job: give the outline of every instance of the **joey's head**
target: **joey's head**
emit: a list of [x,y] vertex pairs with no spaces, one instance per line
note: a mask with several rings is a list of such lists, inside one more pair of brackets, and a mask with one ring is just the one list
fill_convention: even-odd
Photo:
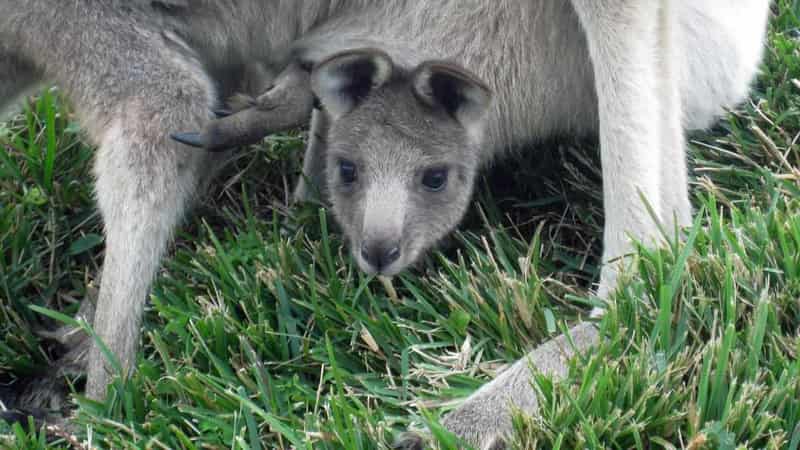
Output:
[[312,72],[312,89],[322,105],[328,123],[326,138],[326,173],[328,193],[334,214],[349,239],[353,255],[364,272],[394,275],[416,261],[420,255],[457,226],[469,205],[475,177],[481,161],[481,144],[492,93],[486,85],[467,71],[449,62],[429,61],[411,69],[397,68],[388,55],[379,50],[366,49],[340,53],[318,64]]

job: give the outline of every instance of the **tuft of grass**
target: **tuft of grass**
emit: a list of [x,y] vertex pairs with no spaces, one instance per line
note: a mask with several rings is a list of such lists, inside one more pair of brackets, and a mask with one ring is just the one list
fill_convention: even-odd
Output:
[[[698,215],[693,240],[668,249],[639,251],[635,274],[615,298],[600,326],[609,339],[583,361],[575,361],[567,381],[558,384],[539,376],[534,383],[541,394],[543,416],[540,420],[518,419],[518,448],[578,448],[609,445],[615,448],[787,448],[797,436],[800,422],[800,338],[797,333],[800,322],[800,271],[785,271],[800,258],[800,200],[782,197],[768,210],[729,210],[729,219],[715,213],[713,196],[704,198],[706,209]],[[679,280],[667,292],[668,280]]]
[[[103,404],[75,396],[78,408],[68,431],[0,424],[0,445],[15,448],[261,448],[368,449],[390,446],[401,429],[428,427],[442,448],[458,448],[458,442],[438,425],[438,419],[505,366],[583,316],[591,306],[590,283],[596,279],[602,226],[599,161],[592,142],[562,141],[542,144],[535,155],[486,174],[462,230],[418,267],[394,279],[395,295],[356,269],[328,213],[315,204],[288,208],[288,194],[304,139],[300,133],[277,136],[238,154],[180,233],[153,290],[143,326],[142,346],[132,378],[115,380]],[[800,449],[800,155],[797,143],[800,132],[800,21],[797,1],[777,0],[765,60],[751,99],[711,130],[691,136],[690,148],[696,221],[683,240],[653,250],[642,246],[600,326],[607,338],[593,353],[573,361],[567,379],[557,382],[538,375],[531,381],[541,396],[542,417],[515,416],[514,448]],[[102,258],[102,234],[91,196],[91,148],[84,144],[66,104],[49,90],[0,129],[0,308],[0,399],[10,397],[20,380],[42,374],[63,350],[35,332],[57,325],[43,308],[72,316],[92,284]]]
[[98,256],[102,242],[98,215],[92,205],[91,183],[88,166],[92,153],[90,148],[82,144],[75,124],[71,122],[69,110],[54,92],[44,91],[38,101],[27,106],[22,114],[0,128],[0,279],[0,381],[5,382],[14,377],[35,374],[40,367],[51,359],[52,349],[42,346],[33,330],[54,325],[46,319],[32,312],[27,306],[34,304],[74,314],[86,292],[86,282],[99,265]]

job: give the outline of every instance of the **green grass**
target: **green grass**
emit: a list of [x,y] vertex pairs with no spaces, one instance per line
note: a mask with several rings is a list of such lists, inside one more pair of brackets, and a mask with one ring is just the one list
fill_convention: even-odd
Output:
[[[136,373],[127,381],[117,380],[105,404],[80,399],[72,435],[47,433],[32,426],[0,425],[0,445],[18,449],[70,448],[70,439],[110,448],[347,448],[383,448],[405,427],[425,427],[491,378],[492,374],[588,311],[592,301],[588,289],[596,274],[602,223],[597,155],[592,146],[579,142],[548,143],[535,158],[524,158],[513,178],[487,176],[461,232],[438,253],[394,281],[400,300],[392,300],[381,284],[358,273],[328,215],[313,205],[287,208],[285,182],[295,174],[303,137],[287,134],[239,154],[181,232],[155,286],[146,315]],[[542,400],[542,419],[517,417],[517,448],[799,449],[800,440],[800,118],[800,6],[791,0],[777,1],[763,69],[750,100],[708,133],[692,136],[693,195],[698,214],[688,241],[655,250],[642,248],[600,327],[610,338],[588,357],[574,362],[566,381],[555,383],[541,376],[534,380]],[[61,97],[46,92],[22,115],[0,127],[0,289],[0,383],[41,373],[59,350],[31,330],[57,323],[28,307],[35,305],[72,315],[94,281],[102,258],[102,232],[92,201],[90,169],[92,150],[84,144]],[[442,433],[443,448],[453,443]]]

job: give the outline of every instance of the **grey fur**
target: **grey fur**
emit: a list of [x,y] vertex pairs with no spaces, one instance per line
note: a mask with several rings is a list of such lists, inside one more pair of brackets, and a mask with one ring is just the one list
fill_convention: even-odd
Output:
[[[90,139],[99,146],[95,166],[97,199],[106,227],[106,254],[94,328],[127,370],[132,366],[139,337],[139,325],[145,300],[168,241],[202,183],[208,179],[209,156],[171,141],[168,136],[174,130],[199,129],[206,125],[223,97],[241,90],[253,61],[263,62],[264,72],[278,73],[288,59],[288,44],[325,18],[349,8],[357,9],[368,1],[336,1],[254,0],[233,2],[223,0],[165,1],[81,0],[0,0],[0,31],[2,75],[0,106],[5,107],[13,101],[8,92],[44,81],[57,83],[71,98]],[[88,362],[87,396],[103,398],[110,375],[100,351],[94,348]]]
[[510,411],[512,406],[531,415],[538,410],[538,400],[531,386],[532,370],[558,380],[567,376],[568,362],[573,356],[582,354],[600,342],[599,332],[592,323],[583,322],[570,329],[568,335],[561,335],[539,346],[524,358],[518,361],[476,392],[459,408],[445,417],[443,424],[449,430],[482,449],[499,448],[505,435],[511,430],[511,416]]
[[[331,113],[330,98],[341,94],[328,93],[318,80],[326,77],[326,66],[314,68],[312,86],[322,102],[329,126],[326,136],[326,191],[334,213],[350,241],[352,252],[362,269],[368,272],[393,275],[415,260],[429,245],[445,235],[459,222],[468,205],[482,152],[480,137],[484,124],[481,119],[489,101],[489,95],[476,107],[475,118],[459,120],[460,111],[468,109],[466,101],[454,106],[458,109],[451,115],[432,98],[424,101],[412,93],[419,83],[426,83],[425,77],[432,66],[462,74],[454,65],[428,63],[412,70],[391,67],[382,82],[371,81],[372,89],[359,104],[347,99],[349,109]],[[399,248],[400,258],[378,270],[364,255],[373,249],[394,246]],[[426,170],[449,167],[447,183],[441,191],[431,193],[421,183]],[[359,175],[354,184],[344,184],[338,170],[342,161],[350,161],[356,165]],[[476,81],[464,81],[476,90],[486,90],[484,86]]]
[[[221,100],[240,90],[258,90],[293,63],[317,64],[340,52],[370,47],[379,49],[391,59],[392,74],[346,108],[313,111],[312,139],[306,154],[306,179],[323,184],[362,268],[376,272],[361,256],[362,245],[399,245],[403,256],[378,270],[389,275],[407,266],[457,224],[467,206],[477,170],[507,150],[555,134],[600,134],[605,206],[604,263],[598,294],[605,299],[614,288],[619,263],[630,250],[629,235],[653,243],[659,233],[639,195],[643,193],[666,226],[688,224],[690,217],[682,130],[708,126],[721,111],[743,99],[760,57],[768,0],[737,0],[735,9],[728,0],[662,0],[655,2],[636,0],[506,0],[495,2],[476,0],[167,0],[151,2],[140,0],[0,0],[0,62],[4,63],[0,95],[43,79],[56,82],[72,97],[89,135],[99,146],[96,164],[98,202],[106,224],[107,248],[95,324],[98,333],[128,369],[133,365],[143,304],[168,239],[198,189],[211,156],[168,141],[169,132],[206,128]],[[521,406],[534,413],[537,405],[527,382],[527,364],[518,363],[448,416],[446,425],[480,446],[495,446],[508,431],[508,399],[523,399]],[[430,105],[417,87],[420,70],[431,60],[446,60],[448,68],[486,84],[494,97],[484,117],[460,105]],[[100,352],[93,350],[89,361],[87,395],[102,398],[108,378]],[[451,167],[446,187],[439,193],[420,190],[420,172],[435,166]],[[538,368],[564,367],[550,347],[565,348],[557,339],[530,354]],[[357,163],[360,184],[345,193],[337,166],[344,159]],[[579,325],[578,351],[595,343],[598,337]],[[465,99],[474,98],[478,83],[459,87]],[[322,97],[331,85],[311,82]],[[247,114],[224,121],[244,130],[235,120],[249,120]],[[308,186],[299,184],[296,196],[308,195]],[[309,113],[306,101],[293,114]]]

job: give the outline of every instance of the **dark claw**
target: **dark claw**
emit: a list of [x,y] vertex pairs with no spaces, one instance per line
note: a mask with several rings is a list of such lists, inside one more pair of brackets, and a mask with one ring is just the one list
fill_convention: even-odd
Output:
[[202,136],[200,132],[185,132],[183,133],[173,133],[169,136],[174,140],[180,143],[190,146],[198,148],[205,148],[205,141]]
[[233,114],[233,111],[226,109],[215,109],[211,112],[218,118],[224,118],[229,116]]
[[18,423],[27,427],[29,418],[30,416],[36,421],[40,421],[47,416],[41,411],[31,411],[11,410],[0,412],[0,421],[4,421],[10,424]]
[[392,450],[422,450],[426,447],[425,439],[421,436],[415,433],[409,432],[404,432],[396,439],[392,446]]

